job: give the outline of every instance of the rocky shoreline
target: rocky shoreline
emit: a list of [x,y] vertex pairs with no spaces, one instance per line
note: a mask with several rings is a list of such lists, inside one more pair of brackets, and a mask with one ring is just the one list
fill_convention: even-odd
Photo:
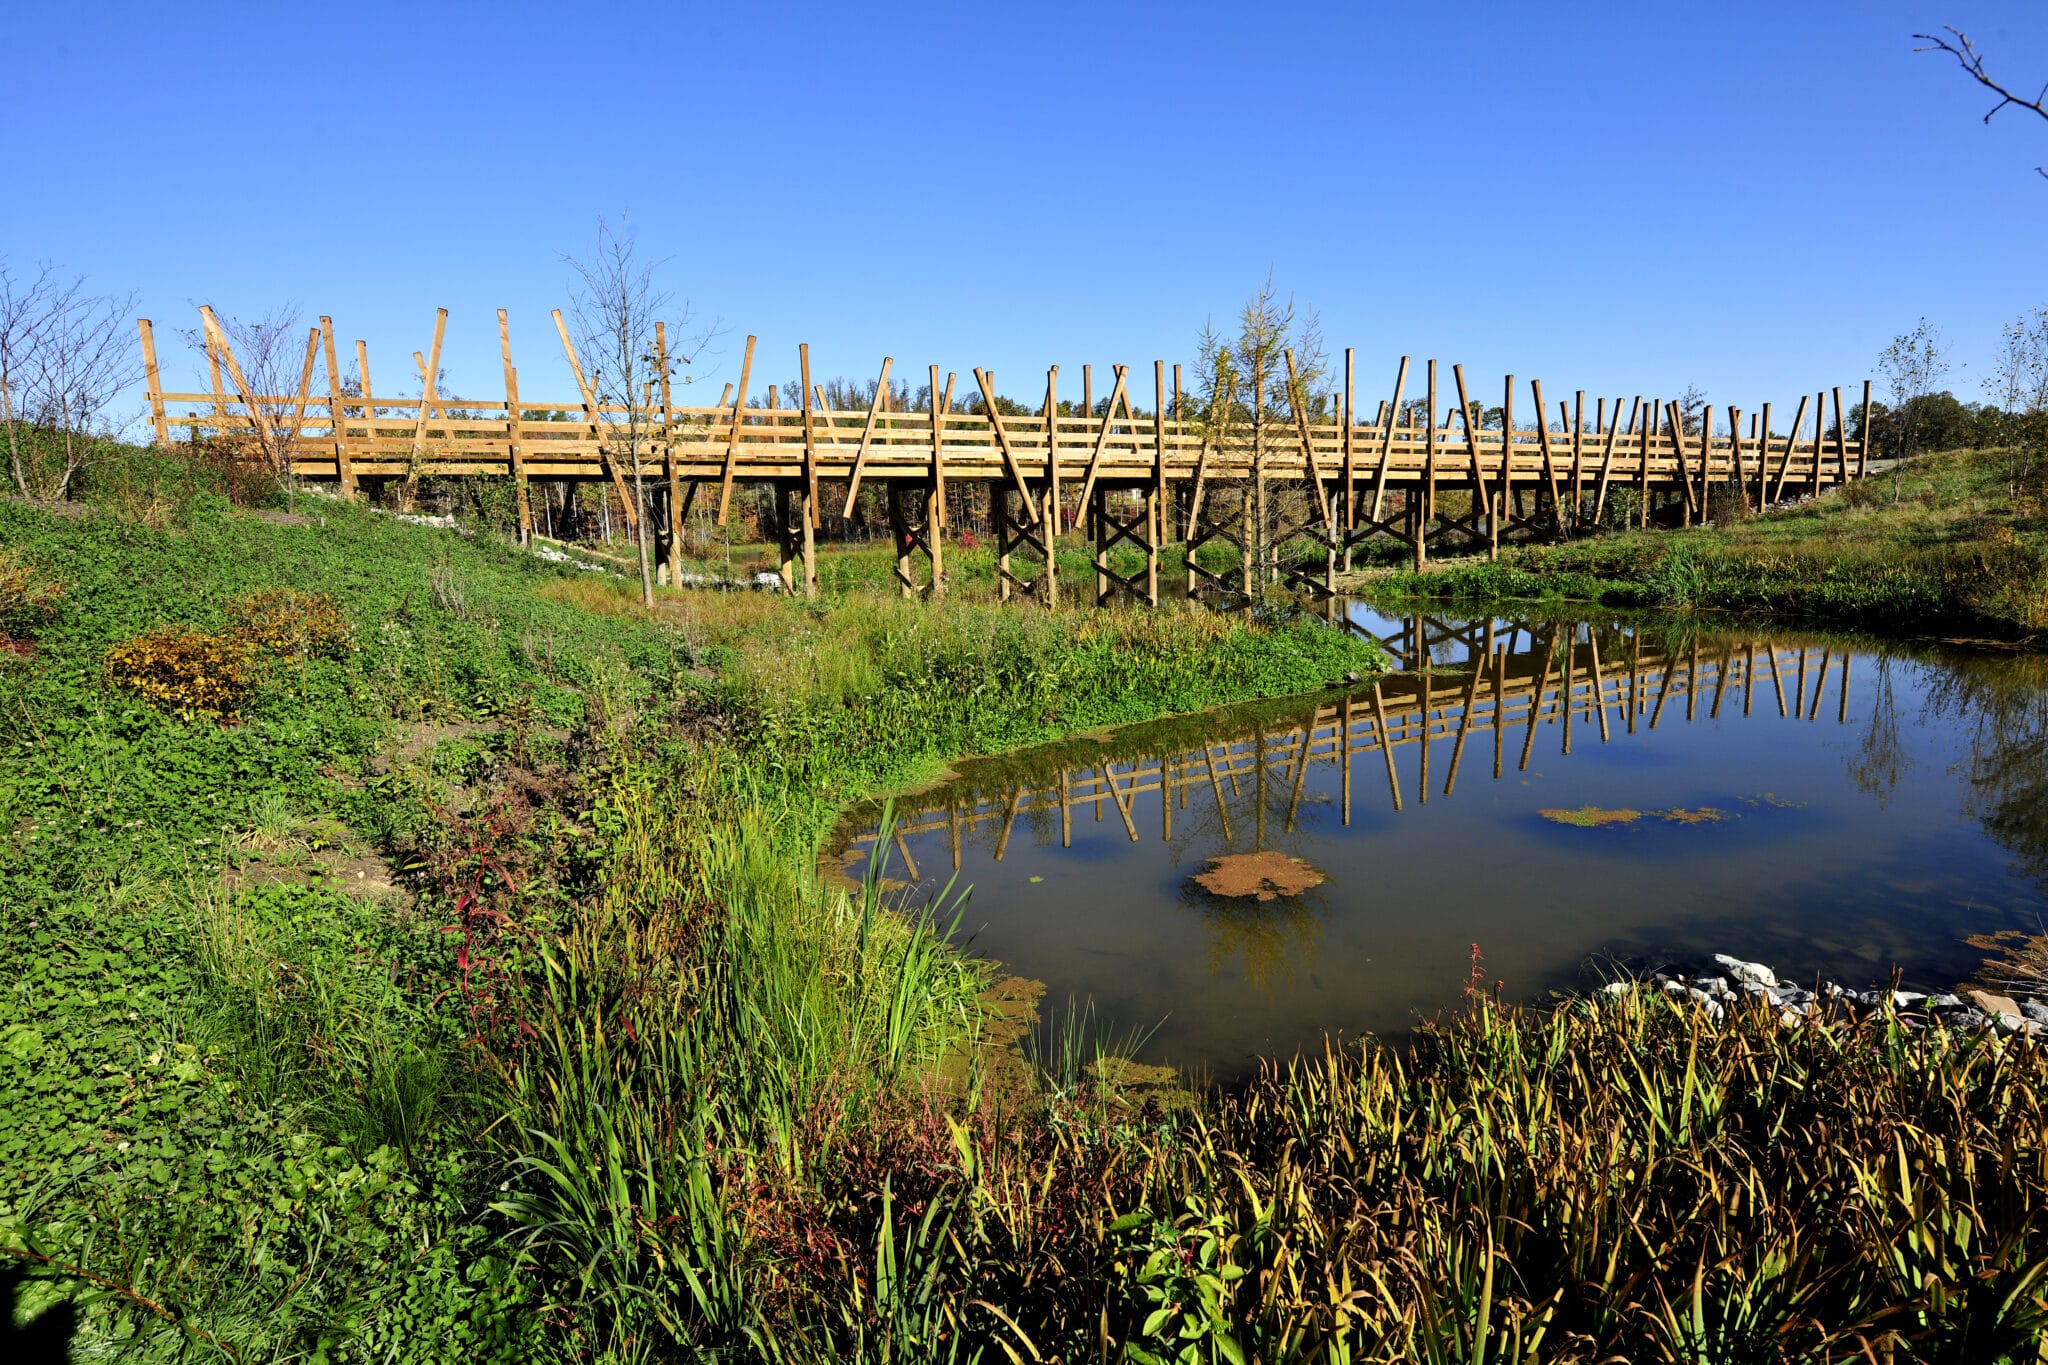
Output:
[[2048,1036],[2048,998],[2019,996],[1966,987],[1956,993],[1930,993],[1886,988],[1857,990],[1826,980],[1816,989],[1799,988],[1766,965],[1716,953],[1694,971],[1670,965],[1656,970],[1641,980],[1615,981],[1601,988],[1599,995],[1615,997],[1641,989],[1656,989],[1675,999],[1695,1002],[1718,1021],[1733,1007],[1761,1000],[1780,1011],[1781,1023],[1792,1024],[1814,1012],[1845,1011],[1856,1017],[1889,1010],[1910,1026],[1937,1026],[1960,1031],[1987,1031],[2026,1036]]

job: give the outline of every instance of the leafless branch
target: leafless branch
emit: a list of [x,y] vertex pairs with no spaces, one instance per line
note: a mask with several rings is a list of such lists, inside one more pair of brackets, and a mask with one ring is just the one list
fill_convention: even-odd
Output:
[[[1915,40],[1924,44],[1915,52],[1945,52],[1955,57],[1961,67],[1973,80],[1999,97],[1997,102],[1984,116],[1985,124],[2009,105],[2031,110],[2048,120],[2048,84],[2032,99],[2025,98],[1988,74],[1983,57],[1967,34],[1952,26],[1945,26],[1946,37],[1930,34],[1914,34]],[[2037,167],[2037,173],[2048,179],[2048,167]]]

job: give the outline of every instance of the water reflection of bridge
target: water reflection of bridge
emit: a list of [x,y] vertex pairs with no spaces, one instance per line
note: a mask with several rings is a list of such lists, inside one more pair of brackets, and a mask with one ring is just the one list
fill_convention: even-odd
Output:
[[[1140,840],[1140,822],[1157,819],[1162,839],[1172,841],[1175,808],[1212,800],[1225,839],[1234,839],[1229,801],[1252,789],[1256,838],[1264,844],[1270,792],[1281,786],[1289,792],[1284,829],[1293,832],[1309,771],[1320,762],[1338,770],[1342,822],[1352,823],[1355,758],[1377,752],[1381,762],[1364,764],[1375,787],[1383,776],[1394,811],[1406,808],[1393,751],[1412,744],[1419,752],[1413,799],[1426,806],[1441,779],[1441,796],[1452,796],[1473,744],[1491,749],[1491,776],[1501,780],[1512,749],[1517,772],[1528,769],[1540,725],[1556,724],[1562,749],[1676,721],[1717,720],[1736,705],[1746,718],[1761,704],[1783,718],[1819,721],[1831,671],[1839,671],[1833,719],[1847,723],[1850,661],[1848,652],[1725,638],[1661,651],[1634,637],[1566,623],[1453,623],[1417,616],[1382,641],[1410,670],[1339,699],[1320,702],[1294,720],[1169,755],[1061,767],[1054,776],[992,798],[960,798],[903,812],[894,829],[894,844],[913,880],[920,875],[904,836],[947,829],[953,867],[960,869],[963,837],[996,823],[995,860],[1001,862],[1019,815],[1058,816],[1063,847],[1071,847],[1074,812],[1115,813],[1133,842]],[[1450,740],[1449,761],[1432,773],[1432,753]],[[1139,809],[1139,797],[1163,793],[1156,813]],[[865,848],[876,836],[867,830],[853,845]]]

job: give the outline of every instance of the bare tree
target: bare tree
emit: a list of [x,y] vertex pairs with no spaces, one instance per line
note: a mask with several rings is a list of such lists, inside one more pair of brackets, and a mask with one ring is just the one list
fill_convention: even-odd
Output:
[[210,367],[226,367],[227,392],[234,397],[240,384],[246,383],[252,442],[262,464],[286,486],[288,508],[295,510],[295,460],[301,437],[299,420],[305,413],[298,396],[308,391],[319,335],[318,328],[301,329],[301,314],[296,304],[285,304],[258,318],[246,320],[223,316],[209,309],[220,330],[218,337],[209,337],[205,329],[186,329],[182,334],[190,348],[207,358]]
[[114,404],[136,378],[135,339],[128,326],[134,296],[105,296],[88,293],[83,275],[65,281],[52,266],[44,264],[31,284],[20,285],[0,266],[0,419],[6,426],[11,472],[22,496],[62,499],[71,494],[77,474],[116,439],[125,423],[116,419]]
[[1988,387],[1998,412],[1997,421],[2007,454],[2008,496],[2017,505],[2030,484],[2048,420],[2048,307],[2022,316],[2001,329],[1999,354]]
[[[1916,52],[1945,52],[1955,57],[1964,72],[1980,85],[1999,97],[1997,102],[1984,116],[1985,124],[2009,105],[2031,110],[2048,120],[2048,83],[2030,100],[1988,75],[1983,57],[1967,34],[1952,26],[1944,26],[1947,35],[1914,34],[1914,39],[1927,45],[1915,49]],[[2037,173],[2048,179],[2048,167],[2037,167]]]
[[[1893,440],[1887,454],[1898,461],[1918,454],[1923,440],[1921,399],[1932,393],[1951,367],[1946,357],[1941,336],[1923,316],[1912,331],[1897,336],[1879,355],[1877,369],[1885,378],[1893,399],[1892,410]],[[1899,488],[1898,467],[1894,464],[1894,498],[1896,502]]]
[[1317,391],[1327,375],[1319,318],[1312,308],[1299,308],[1291,295],[1282,301],[1270,274],[1239,310],[1235,336],[1225,336],[1206,323],[1198,337],[1203,423],[1208,440],[1249,453],[1250,480],[1216,484],[1219,492],[1234,484],[1245,532],[1242,590],[1252,594],[1257,583],[1276,581],[1287,525],[1306,525],[1320,491],[1303,488],[1275,489],[1267,471],[1267,456],[1275,425],[1287,431],[1296,403],[1318,405]]
[[[610,408],[606,442],[628,457],[632,470],[644,604],[653,605],[653,569],[647,532],[649,517],[643,458],[660,427],[652,418],[649,401],[673,382],[688,384],[696,377],[686,369],[715,335],[715,323],[690,332],[695,317],[686,300],[678,305],[671,294],[655,286],[655,271],[662,262],[642,259],[635,236],[622,221],[619,229],[600,219],[595,250],[587,258],[563,257],[574,275],[570,311],[578,344],[590,361],[589,383],[600,406]],[[657,335],[662,315],[675,306],[675,336]]]

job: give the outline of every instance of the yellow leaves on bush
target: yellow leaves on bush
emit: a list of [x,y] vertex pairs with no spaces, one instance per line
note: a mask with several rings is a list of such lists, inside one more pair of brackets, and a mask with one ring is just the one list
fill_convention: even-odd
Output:
[[0,545],[0,639],[12,638],[30,639],[37,629],[54,617],[63,589],[12,549]]
[[109,683],[179,717],[233,721],[259,680],[264,658],[296,663],[309,658],[341,658],[354,647],[353,628],[331,595],[279,588],[261,590],[238,597],[228,604],[232,625],[227,632],[211,633],[180,625],[159,627],[114,647],[106,658]]
[[345,657],[354,646],[353,628],[335,600],[326,593],[301,593],[285,588],[259,590],[236,598],[228,605],[235,635],[255,650],[288,659]]
[[252,651],[249,643],[233,636],[207,633],[188,626],[162,626],[114,647],[107,657],[108,681],[153,705],[186,718],[233,720],[255,684]]

